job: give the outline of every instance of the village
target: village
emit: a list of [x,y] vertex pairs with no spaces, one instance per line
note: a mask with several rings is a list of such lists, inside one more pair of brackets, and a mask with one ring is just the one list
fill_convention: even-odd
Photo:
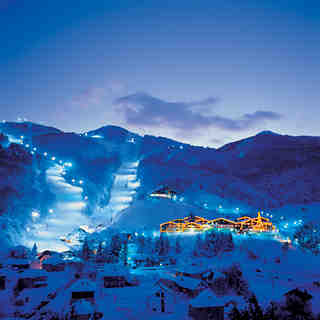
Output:
[[17,255],[7,260],[0,270],[0,289],[1,301],[6,295],[7,299],[6,305],[2,305],[1,314],[10,319],[53,319],[55,315],[60,319],[110,319],[110,314],[121,319],[140,312],[143,319],[154,318],[158,314],[164,314],[169,315],[177,312],[190,315],[195,314],[191,319],[202,319],[195,310],[199,308],[221,316],[216,319],[223,318],[224,308],[226,302],[233,304],[237,301],[241,301],[240,297],[230,297],[230,301],[216,301],[208,285],[213,281],[214,273],[210,268],[195,266],[185,267],[177,266],[166,258],[160,259],[156,262],[152,262],[153,266],[148,266],[147,258],[142,255],[134,257],[135,268],[121,264],[101,263],[92,258],[88,262],[78,258],[67,259],[58,253],[44,252],[32,261],[22,256]]
[[[235,238],[235,243],[230,232],[217,231],[200,233],[191,237],[187,235],[182,237],[159,232],[160,237],[150,233],[130,234],[126,233],[114,234],[108,243],[99,240],[93,249],[93,242],[86,239],[79,251],[71,251],[60,253],[51,251],[37,252],[36,244],[30,253],[27,248],[19,246],[11,250],[10,257],[1,260],[0,283],[1,316],[7,319],[157,319],[218,319],[237,319],[232,317],[234,310],[241,310],[247,307],[255,289],[267,286],[265,306],[273,299],[288,295],[296,296],[304,292],[297,289],[287,274],[280,273],[281,266],[280,262],[286,257],[288,248],[284,247],[278,257],[273,256],[268,262],[249,250]],[[246,264],[247,271],[241,269],[241,265],[233,262],[239,260],[239,252],[252,262]],[[275,265],[280,267],[272,276],[270,266],[275,270]],[[310,300],[308,294],[304,293],[306,301]]]

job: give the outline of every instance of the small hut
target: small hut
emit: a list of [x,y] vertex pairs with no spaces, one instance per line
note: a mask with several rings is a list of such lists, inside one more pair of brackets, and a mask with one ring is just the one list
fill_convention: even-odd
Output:
[[191,319],[198,320],[224,320],[224,307],[226,302],[221,298],[219,298],[213,294],[211,290],[207,289],[199,294],[198,296],[192,299],[189,305],[189,315]]
[[131,286],[129,273],[127,269],[127,268],[124,267],[119,265],[109,264],[105,264],[104,270],[99,275],[103,278],[103,282],[104,288],[119,288]]
[[95,299],[95,295],[96,287],[95,283],[88,279],[81,279],[77,281],[76,281],[70,289],[71,291],[71,304],[72,304],[76,301],[83,299],[88,301],[92,303],[94,303]]

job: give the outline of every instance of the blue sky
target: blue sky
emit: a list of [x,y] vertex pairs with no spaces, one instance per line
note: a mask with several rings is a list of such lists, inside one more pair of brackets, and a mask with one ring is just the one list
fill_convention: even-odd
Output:
[[320,10],[316,1],[272,1],[191,0],[159,1],[37,1],[5,0],[0,3],[0,106],[2,119],[13,120],[22,117],[69,131],[84,131],[108,124],[119,125],[137,132],[166,136],[195,144],[215,146],[251,135],[263,130],[273,130],[279,133],[297,135],[320,135],[320,128],[318,124],[320,65]]

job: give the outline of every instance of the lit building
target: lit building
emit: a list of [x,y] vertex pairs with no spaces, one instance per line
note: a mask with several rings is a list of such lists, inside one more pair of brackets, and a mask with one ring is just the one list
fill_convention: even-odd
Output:
[[204,231],[215,228],[228,229],[240,232],[252,231],[253,232],[263,232],[274,231],[275,227],[269,219],[261,216],[259,211],[257,217],[253,218],[246,216],[238,218],[234,221],[228,219],[222,218],[218,218],[211,220],[206,219],[198,216],[191,215],[185,218],[181,219],[177,219],[164,223],[160,225],[160,232],[190,232]]
[[177,194],[176,192],[172,190],[168,187],[164,187],[155,191],[150,194],[150,197],[163,198],[175,199]]

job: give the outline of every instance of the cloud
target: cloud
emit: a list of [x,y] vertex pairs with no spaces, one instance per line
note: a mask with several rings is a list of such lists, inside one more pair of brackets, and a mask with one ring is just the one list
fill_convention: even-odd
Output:
[[119,82],[114,81],[106,84],[106,85],[98,87],[93,87],[87,88],[71,98],[70,104],[80,109],[89,109],[91,110],[95,108],[99,108],[103,109],[107,105],[112,105],[112,101],[118,97],[127,94],[127,89],[125,85]]
[[166,126],[170,128],[186,131],[193,131],[198,129],[211,128],[217,128],[232,131],[240,131],[255,127],[258,124],[267,120],[277,120],[283,117],[279,114],[271,111],[265,111],[259,110],[251,114],[247,113],[237,119],[228,118],[216,114],[212,115],[204,115],[198,107],[204,107],[206,111],[212,110],[212,106],[218,102],[218,98],[212,97],[199,101],[183,102],[169,102],[152,96],[146,93],[139,92],[137,93],[128,95],[118,98],[114,101],[114,105],[118,107],[124,114],[126,123],[130,125],[154,127],[159,126]]
[[223,139],[213,138],[209,140],[210,143],[215,144],[223,144],[224,142],[224,140]]

